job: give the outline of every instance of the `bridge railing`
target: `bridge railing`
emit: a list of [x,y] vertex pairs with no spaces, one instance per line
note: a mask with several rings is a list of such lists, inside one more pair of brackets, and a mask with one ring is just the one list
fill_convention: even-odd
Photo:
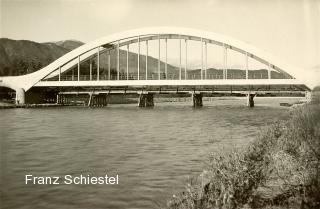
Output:
[[[210,72],[206,74],[203,71],[202,79],[200,72],[193,72],[181,73],[177,72],[165,74],[164,72],[158,73],[150,73],[147,75],[144,73],[131,73],[127,74],[122,72],[118,74],[114,73],[110,73],[110,74],[103,72],[98,78],[97,74],[90,74],[92,75],[87,74],[83,75],[83,74],[79,76],[75,74],[73,75],[67,74],[69,75],[64,75],[56,76],[44,79],[41,81],[88,81],[93,80],[91,81],[102,80],[196,80],[207,79],[211,80],[224,79],[222,72],[216,72],[214,73]],[[268,79],[266,72],[262,71],[250,71],[248,75],[248,79]],[[227,72],[227,79],[246,79],[245,73],[241,73]],[[284,78],[278,73],[272,73],[272,79],[279,79]]]
[[[110,75],[106,74],[99,75],[99,79],[97,75],[81,75],[80,74],[79,79],[77,75],[61,75],[60,78],[57,76],[49,78],[42,80],[43,81],[60,81],[73,81],[88,81],[93,80],[91,81],[97,80],[159,80],[159,74],[157,73],[148,74],[146,77],[146,74],[129,73],[128,75],[126,74],[119,74],[119,76],[115,74]],[[176,73],[171,73],[166,75],[165,73],[161,73],[160,76],[160,80],[180,80],[180,75]],[[185,75],[181,76],[181,80],[200,80],[202,75],[198,74],[187,74],[187,76],[185,79]],[[207,75],[206,79],[223,79],[223,75],[217,74],[211,74]],[[232,77],[230,78],[236,78],[234,77],[230,76]]]

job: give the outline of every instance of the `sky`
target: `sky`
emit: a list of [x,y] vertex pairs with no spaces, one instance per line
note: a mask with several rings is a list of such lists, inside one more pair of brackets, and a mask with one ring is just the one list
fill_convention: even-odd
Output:
[[25,39],[40,42],[56,41],[68,39],[74,39],[87,42],[118,32],[136,28],[162,26],[185,27],[220,33],[251,44],[270,53],[286,62],[301,68],[300,77],[312,85],[320,84],[320,0],[195,0],[0,0],[0,25],[0,36],[13,39]]

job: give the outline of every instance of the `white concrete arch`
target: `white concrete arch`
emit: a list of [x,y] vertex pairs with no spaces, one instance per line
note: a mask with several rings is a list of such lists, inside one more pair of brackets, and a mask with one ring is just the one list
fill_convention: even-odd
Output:
[[[229,37],[211,32],[186,28],[172,27],[153,27],[149,28],[142,28],[113,34],[96,40],[86,44],[70,52],[56,60],[47,66],[33,73],[21,76],[0,77],[0,86],[8,87],[15,90],[20,89],[28,90],[48,75],[62,66],[66,66],[64,70],[73,65],[71,60],[76,60],[78,56],[84,55],[87,52],[87,56],[91,56],[95,51],[99,47],[109,43],[114,43],[118,41],[136,37],[150,35],[148,36],[156,35],[178,35],[194,37],[198,37],[202,39],[212,40],[215,42],[225,44],[241,52],[247,53],[260,61],[264,61],[275,67],[274,69],[278,71],[292,76],[295,79],[287,79],[293,81],[287,83],[298,84],[304,84],[304,82],[298,80],[297,72],[303,72],[302,70],[285,63],[266,52],[251,45]],[[189,80],[181,82],[185,85],[187,81],[195,86],[197,82]],[[81,81],[78,85],[88,85],[89,81]],[[245,82],[241,82],[241,84],[245,84]],[[155,82],[159,84],[159,81]]]

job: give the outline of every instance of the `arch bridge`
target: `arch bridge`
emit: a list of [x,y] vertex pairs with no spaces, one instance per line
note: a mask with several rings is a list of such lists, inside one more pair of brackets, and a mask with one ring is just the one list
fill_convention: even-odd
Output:
[[[210,32],[184,28],[157,27],[132,30],[111,35],[81,46],[61,57],[47,66],[33,73],[21,76],[0,77],[0,85],[16,90],[16,103],[22,104],[26,103],[27,92],[32,88],[57,88],[57,102],[65,102],[65,95],[72,91],[77,94],[82,93],[89,95],[89,106],[91,102],[92,95],[98,95],[123,92],[135,92],[141,94],[140,99],[141,106],[153,105],[153,93],[188,92],[193,94],[194,106],[202,105],[202,93],[209,92],[226,91],[241,92],[248,95],[248,99],[253,101],[253,94],[277,91],[310,91],[309,87],[296,77],[295,73],[304,71],[287,64],[265,52],[251,45],[226,36]],[[218,60],[222,63],[219,68],[208,68],[208,62],[213,58],[208,56],[208,49],[211,45],[221,49],[222,55]],[[190,42],[196,42],[199,46],[200,64],[199,69],[191,69],[188,59],[196,53],[188,48]],[[178,64],[174,66],[168,62],[168,46],[170,40],[176,40],[178,44]],[[230,52],[235,52],[243,56],[244,69],[232,69],[228,62],[228,56]],[[266,66],[264,69],[251,70],[249,60],[254,60]],[[149,56],[149,43],[155,44],[156,57]],[[105,99],[101,99],[103,104],[105,103]]]

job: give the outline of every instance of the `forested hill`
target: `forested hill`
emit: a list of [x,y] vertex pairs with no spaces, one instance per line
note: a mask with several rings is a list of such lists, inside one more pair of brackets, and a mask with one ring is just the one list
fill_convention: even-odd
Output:
[[27,40],[13,40],[5,38],[0,38],[0,76],[22,75],[30,73],[40,69],[45,66],[49,64],[58,58],[62,56],[68,52],[82,45],[83,43],[79,41],[71,40],[61,41],[57,42],[39,43]]
[[[14,76],[27,74],[39,70],[70,51],[84,44],[82,42],[74,40],[68,40],[56,42],[39,43],[27,40],[13,40],[5,38],[0,38],[0,76]],[[137,72],[137,54],[133,52],[129,52],[129,72]],[[158,72],[158,59],[150,56],[148,58],[148,71],[154,73]],[[262,78],[267,78],[267,69],[258,69],[252,72],[249,72],[249,77]],[[229,78],[245,78],[245,71],[238,69],[229,69]],[[126,65],[126,51],[120,49],[120,69],[124,72]],[[103,72],[107,69],[107,54],[103,52],[100,56],[100,67]],[[117,66],[117,55],[116,50],[112,50],[110,63],[111,65],[111,69],[115,70]],[[213,74],[212,76],[217,77],[218,73],[222,77],[222,70],[212,68],[208,69],[208,74]],[[179,74],[179,68],[175,66],[168,64],[168,73]],[[140,69],[145,69],[146,57],[141,54],[140,61]],[[188,69],[189,74],[200,74],[200,68],[196,69]],[[86,74],[90,73],[88,67],[83,66],[82,73]],[[281,78],[284,76],[274,72],[273,71],[272,76],[277,78]],[[164,62],[161,61],[161,71],[164,71]]]
[[[84,43],[74,40],[70,40],[55,42],[39,43],[26,40],[14,40],[3,38],[0,41],[0,76],[12,76],[28,74],[41,69],[68,52],[84,44]],[[137,71],[137,53],[129,52],[129,67],[130,71],[135,72]],[[148,63],[149,72],[157,72],[158,66],[158,59],[149,56]],[[102,70],[107,68],[107,54],[103,53],[100,57],[100,67]],[[112,49],[111,64],[111,68],[115,70],[117,61],[116,56],[116,51]],[[126,51],[120,50],[120,66],[125,66],[126,62]],[[145,67],[145,56],[141,56],[140,66],[143,70]],[[168,72],[177,71],[177,67],[168,64]],[[161,61],[161,67],[164,68],[164,63]],[[84,72],[89,69],[83,69]]]

